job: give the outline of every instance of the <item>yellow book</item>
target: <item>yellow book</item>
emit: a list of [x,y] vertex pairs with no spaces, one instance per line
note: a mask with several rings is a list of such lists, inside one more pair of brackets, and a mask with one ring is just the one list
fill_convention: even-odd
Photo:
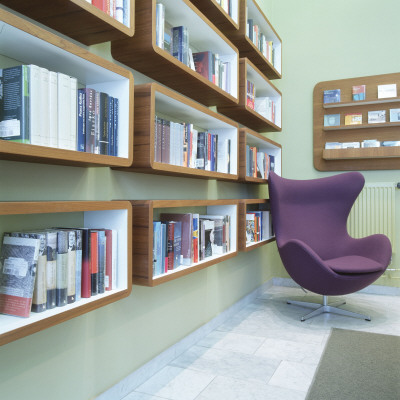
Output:
[[349,125],[362,124],[362,114],[360,113],[355,113],[351,114],[346,114],[345,117],[345,125]]

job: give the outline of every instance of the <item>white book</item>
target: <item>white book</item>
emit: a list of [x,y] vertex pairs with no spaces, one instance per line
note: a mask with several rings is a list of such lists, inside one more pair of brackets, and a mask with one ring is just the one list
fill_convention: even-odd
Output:
[[185,128],[183,124],[179,124],[179,144],[177,148],[178,153],[179,157],[179,161],[178,165],[181,166],[183,166],[183,148],[185,133]]
[[57,96],[58,90],[58,83],[57,85],[58,78],[56,72],[50,71],[49,74],[49,96],[48,94],[49,102],[49,142],[48,146],[58,148],[58,94]]
[[49,102],[49,71],[44,68],[40,68],[40,90],[41,108],[42,118],[40,118],[40,122],[41,144],[44,146],[50,146],[50,119],[48,116],[50,111]]
[[219,140],[218,142],[217,155],[217,172],[226,173],[228,173],[227,154],[227,139],[223,139],[225,140]]
[[190,167],[192,168],[196,168],[197,152],[197,146],[198,132],[195,128],[194,130],[192,123],[191,125],[192,129],[191,128],[192,136],[192,147],[191,152]]
[[395,83],[393,84],[378,85],[378,99],[387,98],[397,97],[397,86]]
[[124,11],[123,0],[115,0],[116,2],[116,9],[115,18],[118,22],[123,23],[124,21]]
[[160,3],[156,3],[156,45],[162,49],[164,49],[164,40],[165,20],[165,8],[164,4]]
[[262,240],[266,240],[270,238],[272,236],[271,232],[270,213],[269,211],[262,211],[262,231],[261,238]]
[[257,152],[257,170],[260,172],[261,178],[266,178],[265,173],[264,166],[265,154],[262,152]]
[[58,147],[62,149],[69,149],[70,135],[71,127],[70,129],[71,113],[71,109],[70,111],[71,103],[70,97],[71,89],[70,76],[61,73],[57,73],[57,82],[58,86],[57,95],[58,121],[57,119],[58,127],[57,126],[58,134]]
[[40,67],[33,65],[29,65],[28,69],[29,79],[29,121],[30,143],[36,145],[42,145],[41,131],[40,120],[42,119],[44,110],[42,110],[41,105],[41,98]]
[[70,77],[70,103],[71,101],[70,110],[70,137],[69,150],[77,150],[78,145],[77,144],[77,89],[78,91],[77,84],[77,79],[73,77]]

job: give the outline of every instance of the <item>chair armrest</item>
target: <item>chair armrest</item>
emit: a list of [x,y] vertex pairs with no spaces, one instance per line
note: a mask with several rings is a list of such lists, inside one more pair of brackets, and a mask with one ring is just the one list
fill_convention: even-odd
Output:
[[358,239],[352,238],[347,249],[347,253],[354,254],[368,258],[369,258],[385,265],[389,265],[392,254],[392,247],[390,241],[386,235],[380,234],[375,234],[362,238]]

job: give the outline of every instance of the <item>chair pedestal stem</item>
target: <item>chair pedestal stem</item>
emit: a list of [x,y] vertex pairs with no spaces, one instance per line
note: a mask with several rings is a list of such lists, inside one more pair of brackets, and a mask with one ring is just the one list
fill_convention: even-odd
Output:
[[296,305],[308,308],[314,309],[315,310],[301,317],[302,322],[312,317],[319,315],[323,313],[332,313],[340,315],[348,316],[361,319],[364,319],[371,322],[371,318],[369,316],[353,312],[339,308],[337,307],[346,304],[346,302],[342,300],[328,305],[328,297],[323,295],[323,304],[316,303],[288,300],[287,303],[289,304]]

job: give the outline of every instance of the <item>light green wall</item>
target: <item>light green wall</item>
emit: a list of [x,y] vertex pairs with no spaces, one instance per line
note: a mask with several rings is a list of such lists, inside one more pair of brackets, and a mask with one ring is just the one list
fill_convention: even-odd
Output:
[[[398,17],[400,10],[400,2],[396,0],[383,0],[378,2],[373,0],[257,0],[283,41],[283,80],[273,81],[283,94],[283,131],[269,136],[283,145],[283,175],[288,178],[301,179],[315,178],[335,174],[316,171],[313,165],[313,124],[312,99],[314,86],[319,82],[339,79],[400,72],[400,54],[397,50],[396,45],[400,32]],[[399,170],[392,171],[362,171],[367,182],[400,182]],[[396,190],[396,250],[391,267],[400,269],[400,190]],[[376,283],[400,287],[400,275],[398,271],[388,273]],[[284,269],[278,268],[276,275],[286,276]]]
[[[7,345],[0,347],[0,397],[8,400],[63,399],[86,400],[93,397],[112,386],[146,362],[202,325],[273,276],[285,276],[273,243],[204,270],[154,288],[135,287],[128,298]],[[283,132],[269,137],[283,144],[283,170],[286,177],[307,178],[325,175],[314,170],[312,164],[312,89],[318,81],[392,72],[397,72],[400,57],[395,48],[396,27],[400,6],[395,0],[377,3],[373,1],[284,0],[264,1],[259,3],[283,40],[283,79],[276,83],[283,93]],[[119,172],[104,168],[79,168],[0,161],[0,201],[30,200],[121,199],[171,199],[176,198],[189,199],[254,197],[265,192],[265,188],[249,185]],[[396,172],[366,172],[367,180],[396,180]],[[110,59],[109,43],[91,48],[95,52]],[[134,71],[135,84],[150,81]],[[361,24],[355,22],[360,14]]]

